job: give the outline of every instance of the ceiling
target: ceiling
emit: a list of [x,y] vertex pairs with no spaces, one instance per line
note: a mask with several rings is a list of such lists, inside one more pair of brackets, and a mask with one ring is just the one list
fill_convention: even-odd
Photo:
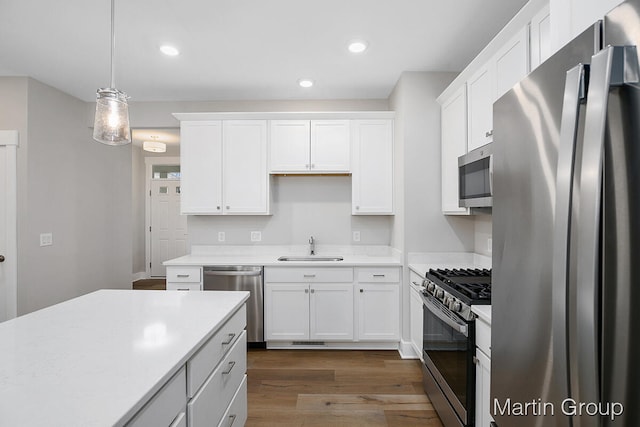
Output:
[[[266,100],[273,99],[386,99],[403,71],[461,71],[524,4],[526,0],[240,0],[116,0],[116,88],[127,92],[133,101]],[[96,89],[109,86],[110,54],[110,0],[67,0],[60,2],[45,0],[0,0],[0,76],[29,76],[86,101],[94,101]],[[370,48],[357,56],[347,51],[347,43],[355,39],[364,39]],[[158,52],[161,44],[172,44],[182,52],[174,58]],[[300,78],[311,78],[316,84],[305,90],[296,84]]]

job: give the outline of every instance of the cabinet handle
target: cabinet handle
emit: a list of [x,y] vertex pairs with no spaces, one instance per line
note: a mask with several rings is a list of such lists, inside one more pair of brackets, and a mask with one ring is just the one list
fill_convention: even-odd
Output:
[[231,427],[235,421],[237,417],[234,413],[233,415],[229,415],[229,419],[230,421],[228,425],[228,427]]
[[229,210],[230,208],[230,206],[226,206],[226,209]]
[[219,206],[217,206],[216,209],[219,210],[222,208]]
[[311,169],[315,169],[315,164],[311,164]]
[[310,164],[305,164],[305,168],[308,169],[310,169]]
[[385,277],[385,274],[373,274],[373,277]]
[[312,289],[310,291],[312,294],[316,292],[314,291],[316,290]]
[[476,356],[473,356],[473,363],[477,365],[478,363],[479,365],[479,361]]
[[235,361],[232,361],[228,363],[228,369],[222,372],[222,375],[229,375],[236,363]]
[[180,278],[187,278],[191,276],[188,274],[178,274],[177,277]]
[[363,289],[358,290],[361,292],[359,293],[363,293],[364,292]]
[[175,290],[182,291],[188,291],[191,289],[187,288],[179,288]]
[[222,345],[227,345],[231,343],[235,337],[237,335],[234,333],[229,333],[228,336],[228,340],[222,342]]
[[358,206],[355,207],[357,211],[358,210],[361,208]]
[[308,278],[314,278],[317,276],[314,274],[308,274],[310,275],[305,274],[304,276],[303,274],[303,277]]
[[489,130],[491,131],[487,131],[485,134],[486,137],[489,137],[493,135],[493,130]]
[[305,293],[309,293],[309,289],[305,289]]

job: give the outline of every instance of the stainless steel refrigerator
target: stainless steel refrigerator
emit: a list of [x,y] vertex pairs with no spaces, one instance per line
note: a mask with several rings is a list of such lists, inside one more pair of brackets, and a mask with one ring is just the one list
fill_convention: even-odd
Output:
[[603,23],[597,23],[559,51],[494,104],[493,241],[491,401],[491,411],[498,427],[569,426],[640,426],[640,91],[637,48],[640,44],[640,0],[625,2],[607,15]]

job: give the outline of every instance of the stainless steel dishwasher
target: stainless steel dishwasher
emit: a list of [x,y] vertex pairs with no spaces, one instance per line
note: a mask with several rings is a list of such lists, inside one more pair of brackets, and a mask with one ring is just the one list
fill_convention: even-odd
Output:
[[264,342],[264,314],[263,266],[204,266],[203,291],[250,291],[250,296],[246,303],[247,313],[247,341],[250,343],[260,343]]

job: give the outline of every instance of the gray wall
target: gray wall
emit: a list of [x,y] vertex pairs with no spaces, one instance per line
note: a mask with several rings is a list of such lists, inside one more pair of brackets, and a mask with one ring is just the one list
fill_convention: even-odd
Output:
[[[85,120],[86,103],[29,78],[0,78],[0,111],[13,110],[11,115],[0,114],[3,128],[17,128],[21,131],[18,166],[18,314],[23,314],[102,288],[130,288],[131,238],[131,152],[130,146],[117,148],[104,146],[93,141]],[[53,232],[53,246],[39,247],[39,234]]]
[[492,237],[492,214],[480,214],[475,216],[474,221],[475,228],[474,243],[474,252],[480,254],[488,256],[492,256],[492,252],[489,250],[488,243],[488,239]]

